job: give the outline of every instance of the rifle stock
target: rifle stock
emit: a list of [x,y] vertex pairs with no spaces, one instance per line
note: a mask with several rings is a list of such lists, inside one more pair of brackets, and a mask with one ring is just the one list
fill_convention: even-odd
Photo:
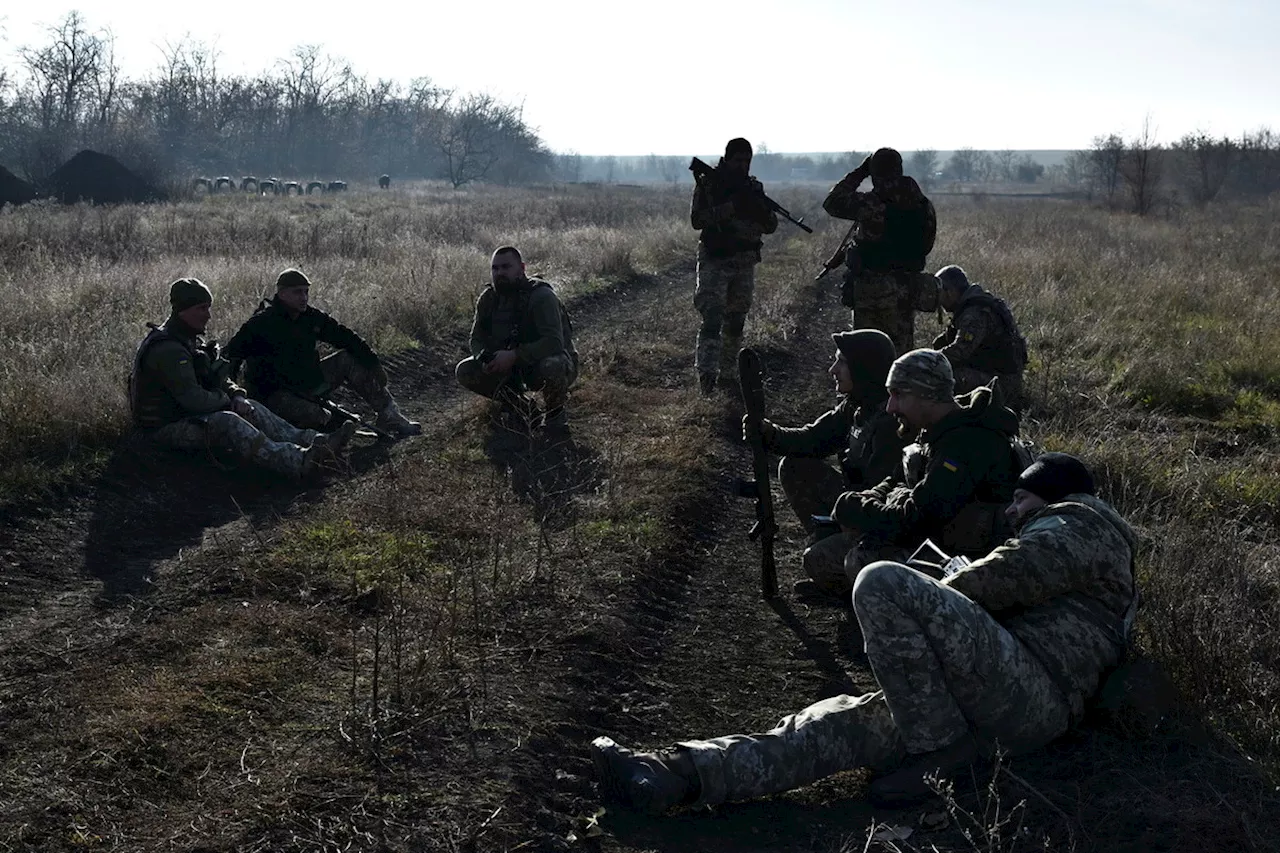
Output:
[[754,493],[756,504],[756,520],[748,535],[751,540],[759,539],[762,547],[761,564],[761,593],[767,600],[777,596],[776,568],[773,550],[774,541],[777,531],[770,485],[770,468],[768,455],[758,425],[765,418],[764,375],[762,360],[754,349],[747,347],[738,353],[739,377],[744,406],[748,420],[754,428],[748,430],[753,457]]

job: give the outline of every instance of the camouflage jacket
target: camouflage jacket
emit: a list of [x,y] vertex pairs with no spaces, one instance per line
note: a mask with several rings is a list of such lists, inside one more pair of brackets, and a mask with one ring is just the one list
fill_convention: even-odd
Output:
[[871,272],[921,272],[936,238],[936,211],[913,178],[907,176],[882,180],[869,192],[859,192],[858,187],[867,176],[860,170],[854,170],[832,188],[823,203],[824,210],[831,216],[855,221],[857,225],[853,235],[860,259],[861,268]]
[[321,310],[311,307],[295,318],[275,299],[263,304],[255,314],[247,320],[226,345],[224,355],[233,362],[246,361],[246,385],[255,398],[264,400],[279,390],[322,395],[327,392],[316,343],[322,342],[350,353],[357,363],[368,368],[376,367],[380,362],[369,344],[358,334]]
[[997,375],[1008,375],[1021,373],[1027,362],[1026,342],[1017,327],[1007,303],[984,289],[978,284],[971,284],[960,297],[948,327],[933,343],[933,348],[941,350],[955,368],[966,367]]
[[956,399],[960,408],[920,434],[917,445],[909,447],[896,471],[871,490],[846,492],[837,499],[832,515],[841,526],[859,531],[878,542],[912,547],[928,537],[952,553],[984,554],[1008,534],[1002,512],[1010,501],[1021,468],[1012,444],[1019,428],[1016,413],[992,401],[990,389],[983,387]]
[[210,353],[199,336],[175,316],[170,316],[162,325],[153,329],[138,346],[130,379],[130,402],[135,425],[145,428],[156,428],[194,416],[205,415],[228,408],[232,397],[245,392],[231,381],[224,364]]
[[534,278],[526,278],[521,282],[499,288],[491,284],[484,289],[478,299],[469,339],[470,352],[477,358],[486,350],[495,351],[511,348],[517,351],[517,367],[535,367],[542,359],[562,353],[576,360],[571,324],[558,296],[548,282]]
[[1027,517],[1016,536],[942,582],[986,608],[1040,661],[1069,700],[1075,718],[1080,719],[1086,699],[1096,692],[1103,674],[1122,660],[1138,603],[1133,564],[1138,539],[1131,528],[1105,501],[1090,495],[1074,494]]
[[821,458],[837,453],[849,488],[867,488],[880,482],[899,465],[906,440],[898,435],[896,419],[885,411],[885,400],[859,405],[846,397],[834,409],[827,412],[811,423],[797,428],[775,427],[767,449],[782,455]]
[[691,204],[690,222],[693,228],[700,231],[700,250],[711,258],[728,257],[744,252],[753,253],[758,262],[763,235],[774,233],[778,226],[777,215],[765,205],[763,188],[754,177],[735,179],[723,174],[719,165],[711,179],[695,182]]

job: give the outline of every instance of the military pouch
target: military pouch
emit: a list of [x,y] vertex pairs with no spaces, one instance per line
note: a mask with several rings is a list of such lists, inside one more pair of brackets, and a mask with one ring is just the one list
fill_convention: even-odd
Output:
[[974,501],[965,506],[943,529],[941,537],[941,547],[949,553],[984,555],[1003,540],[1008,532],[1003,511],[1005,505],[989,502]]
[[841,290],[841,303],[845,306],[852,309],[856,307],[857,298],[856,293],[857,281],[862,274],[863,268],[862,258],[857,245],[850,244],[847,248],[845,254],[845,272]]

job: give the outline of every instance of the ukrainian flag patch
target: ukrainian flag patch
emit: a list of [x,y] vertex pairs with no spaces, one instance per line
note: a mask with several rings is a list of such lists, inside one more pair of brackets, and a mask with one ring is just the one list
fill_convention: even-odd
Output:
[[942,467],[949,471],[953,473],[958,471],[959,466],[952,460],[948,459],[944,459],[942,463]]

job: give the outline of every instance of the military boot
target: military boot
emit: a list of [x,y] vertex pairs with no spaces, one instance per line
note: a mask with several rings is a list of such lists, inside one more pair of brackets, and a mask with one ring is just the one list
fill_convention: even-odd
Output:
[[319,446],[327,450],[331,456],[335,456],[342,452],[349,444],[357,432],[359,426],[355,421],[345,420],[331,432],[319,433],[311,444],[312,448]]
[[602,794],[608,800],[619,802],[653,815],[659,815],[677,805],[693,803],[701,792],[696,770],[687,752],[682,750],[660,753],[636,752],[617,744],[609,737],[599,737],[592,741],[590,750]]
[[420,423],[408,419],[400,412],[396,403],[392,401],[380,413],[375,424],[379,429],[401,438],[419,435],[423,432]]
[[956,771],[972,764],[982,756],[978,741],[968,732],[962,737],[945,747],[931,752],[908,757],[908,762],[904,767],[873,780],[869,786],[868,799],[876,806],[890,808],[914,805],[935,795],[928,780],[931,776],[942,780]]

